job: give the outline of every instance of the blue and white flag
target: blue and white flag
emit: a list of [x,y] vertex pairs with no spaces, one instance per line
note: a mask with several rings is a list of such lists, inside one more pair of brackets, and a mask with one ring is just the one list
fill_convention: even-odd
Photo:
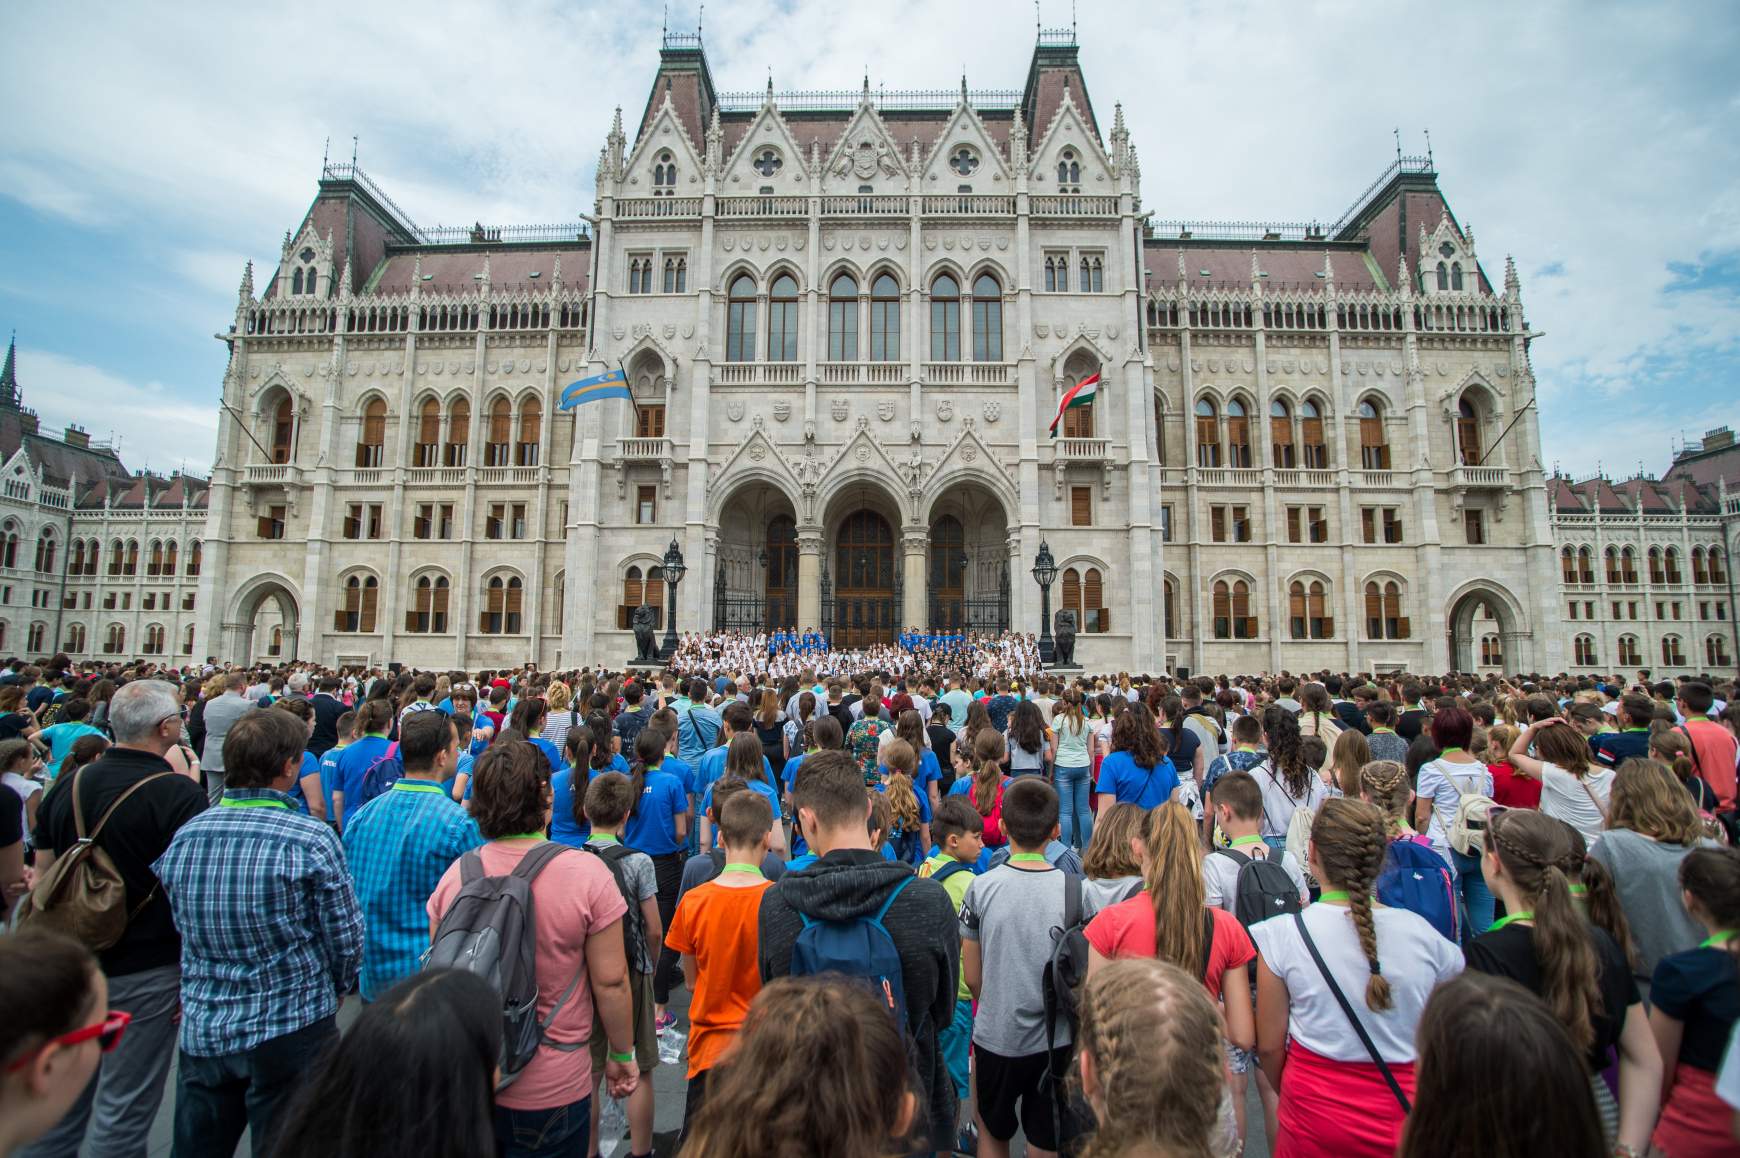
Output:
[[632,394],[626,383],[626,374],[620,369],[614,369],[601,374],[576,381],[564,387],[558,409],[567,410],[583,404],[615,398],[632,400]]

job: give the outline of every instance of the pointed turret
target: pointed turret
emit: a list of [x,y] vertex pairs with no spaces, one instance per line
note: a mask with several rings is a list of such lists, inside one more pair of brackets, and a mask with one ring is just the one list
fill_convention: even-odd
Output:
[[1019,170],[1023,169],[1027,162],[1027,133],[1025,121],[1021,109],[1016,108],[1009,139],[1010,159],[1012,168]]
[[1177,279],[1181,286],[1187,282],[1188,278],[1188,272],[1185,260],[1184,252],[1182,246],[1177,252]]
[[707,173],[714,174],[720,172],[723,166],[722,133],[722,125],[719,110],[715,105],[705,136],[704,159],[704,169]]
[[616,106],[611,130],[607,138],[607,149],[612,179],[620,180],[624,171],[625,139],[621,106]]
[[1326,250],[1324,254],[1324,262],[1323,271],[1326,287],[1332,291],[1335,283],[1335,273],[1332,258],[1332,254]]
[[1129,133],[1127,128],[1121,102],[1117,102],[1114,108],[1114,122],[1110,137],[1113,159],[1117,160],[1127,150],[1129,139]]
[[491,268],[490,253],[486,250],[484,254],[483,265],[481,272],[480,287],[483,291],[487,292],[490,288],[491,282]]
[[338,295],[342,299],[349,299],[352,294],[352,265],[350,256],[347,254],[344,265]]
[[16,380],[16,337],[14,332],[5,359],[3,369],[0,369],[0,403],[15,409],[21,405],[21,391]]
[[1409,297],[1413,296],[1414,288],[1409,273],[1405,253],[1398,256],[1396,289],[1400,292]]
[[1506,299],[1517,300],[1520,296],[1520,280],[1516,268],[1513,256],[1507,255],[1506,259],[1504,281],[1505,295]]
[[242,304],[248,304],[252,302],[254,295],[253,272],[253,265],[250,258],[245,264],[243,277],[239,289],[239,299]]
[[1250,252],[1250,277],[1253,288],[1260,288],[1260,283],[1261,271],[1257,252],[1254,247]]
[[559,251],[554,257],[551,282],[552,286],[556,288],[560,288],[562,283],[561,255]]

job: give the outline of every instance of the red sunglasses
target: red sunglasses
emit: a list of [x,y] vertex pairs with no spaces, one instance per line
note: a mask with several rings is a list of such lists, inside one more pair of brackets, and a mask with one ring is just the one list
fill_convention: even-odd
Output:
[[111,1052],[116,1048],[131,1020],[131,1013],[112,1009],[103,1021],[50,1039],[20,1058],[7,1065],[6,1072],[12,1072],[24,1068],[43,1052],[54,1046],[71,1047],[93,1039],[97,1041],[103,1053]]

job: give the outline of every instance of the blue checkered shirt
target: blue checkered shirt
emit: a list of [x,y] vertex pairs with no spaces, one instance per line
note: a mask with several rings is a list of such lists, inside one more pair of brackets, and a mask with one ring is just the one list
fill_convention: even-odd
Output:
[[360,991],[370,1001],[395,983],[419,969],[421,955],[431,941],[426,905],[445,871],[464,853],[485,843],[473,818],[435,782],[401,778],[386,792],[364,804],[345,827],[344,847],[367,926]]
[[339,998],[356,980],[362,952],[363,922],[338,838],[328,826],[299,812],[287,794],[268,789],[227,789],[220,804],[183,824],[153,868],[169,900],[181,941],[181,1048],[192,1056],[211,1057],[236,1054],[303,1028],[336,1012]]

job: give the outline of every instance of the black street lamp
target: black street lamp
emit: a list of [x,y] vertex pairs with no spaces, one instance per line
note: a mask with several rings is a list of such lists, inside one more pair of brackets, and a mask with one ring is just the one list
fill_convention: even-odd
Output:
[[1041,587],[1042,597],[1041,607],[1042,617],[1039,645],[1041,662],[1048,665],[1055,661],[1054,644],[1051,632],[1051,618],[1049,596],[1050,587],[1056,580],[1058,571],[1053,557],[1046,541],[1042,539],[1031,573]]
[[674,536],[662,560],[662,566],[667,592],[666,632],[661,649],[661,659],[668,660],[676,651],[678,644],[676,631],[677,587],[686,573],[686,564]]

